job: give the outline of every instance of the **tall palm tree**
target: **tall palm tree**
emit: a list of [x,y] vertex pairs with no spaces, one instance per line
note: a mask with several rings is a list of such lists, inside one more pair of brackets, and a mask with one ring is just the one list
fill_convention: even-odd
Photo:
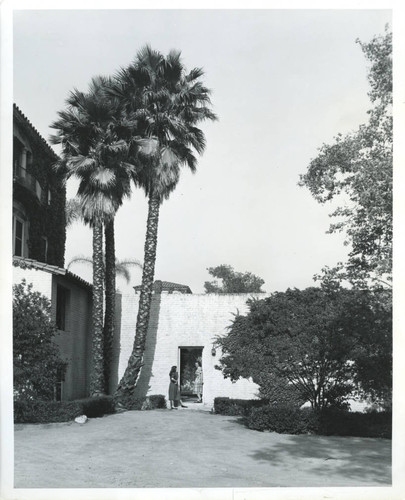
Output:
[[[205,147],[205,135],[196,125],[206,119],[215,120],[216,116],[210,109],[210,92],[199,80],[203,73],[202,69],[196,68],[187,73],[181,61],[180,52],[172,50],[166,57],[146,46],[138,52],[135,62],[127,68],[120,71],[110,92],[124,104],[128,115],[137,122],[138,132],[144,142],[140,142],[141,150],[139,158],[144,160],[134,182],[143,188],[148,199],[148,214],[144,253],[144,263],[134,345],[127,367],[115,394],[116,405],[125,407],[125,401],[132,397],[142,365],[149,319],[155,268],[158,227],[160,206],[175,188],[179,179],[181,166],[186,165],[195,173],[197,163],[194,151],[201,154]],[[142,152],[149,156],[143,158]]]
[[[91,81],[88,93],[84,93],[74,90],[67,100],[67,109],[59,112],[59,119],[50,126],[57,130],[57,134],[51,137],[51,142],[62,145],[62,158],[55,168],[64,174],[65,179],[75,176],[80,180],[77,196],[79,201],[82,219],[91,225],[93,232],[93,340],[92,344],[93,366],[90,383],[90,395],[104,394],[110,367],[105,368],[104,357],[106,349],[110,353],[114,327],[115,293],[114,217],[124,198],[130,194],[130,184],[136,168],[129,160],[134,157],[137,146],[132,139],[134,124],[129,122],[122,113],[117,102],[106,95],[104,90],[109,80],[98,76]],[[106,290],[106,316],[103,329],[103,301],[104,279],[103,246],[103,226],[106,234]]]

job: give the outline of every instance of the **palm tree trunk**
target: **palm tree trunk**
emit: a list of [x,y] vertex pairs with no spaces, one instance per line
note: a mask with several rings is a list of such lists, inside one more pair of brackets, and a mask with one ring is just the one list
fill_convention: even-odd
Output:
[[105,311],[103,336],[104,344],[103,348],[104,354],[104,374],[106,393],[109,394],[109,382],[111,373],[112,353],[112,348],[115,326],[115,310],[116,288],[115,250],[114,219],[105,224]]
[[103,304],[104,272],[103,257],[102,253],[103,247],[103,231],[101,222],[94,222],[93,229],[93,330],[92,353],[92,369],[90,381],[90,396],[100,395],[104,393],[104,378],[103,355]]
[[160,199],[158,195],[151,192],[149,199],[149,205],[144,253],[144,261],[141,291],[140,295],[135,337],[133,348],[127,367],[114,396],[115,404],[121,407],[125,407],[129,405],[134,394],[134,390],[143,364],[143,358],[149,321],[151,303],[155,269],[158,227],[159,217]]

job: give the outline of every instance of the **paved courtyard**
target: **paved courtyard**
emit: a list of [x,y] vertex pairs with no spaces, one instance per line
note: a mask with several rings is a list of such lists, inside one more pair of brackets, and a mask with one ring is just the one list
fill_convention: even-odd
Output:
[[207,412],[190,408],[175,410],[132,411],[91,420],[82,425],[73,422],[54,424],[19,424],[15,426],[15,488],[144,488],[287,487],[389,486],[391,482],[391,440],[367,438],[280,435],[275,433],[262,433],[245,428],[238,418],[211,414]]

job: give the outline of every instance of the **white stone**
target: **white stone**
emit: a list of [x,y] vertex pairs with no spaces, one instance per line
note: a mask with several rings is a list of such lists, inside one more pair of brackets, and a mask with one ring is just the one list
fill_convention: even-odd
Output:
[[87,422],[88,420],[87,416],[86,415],[82,415],[77,417],[76,416],[75,421],[76,423],[83,424]]

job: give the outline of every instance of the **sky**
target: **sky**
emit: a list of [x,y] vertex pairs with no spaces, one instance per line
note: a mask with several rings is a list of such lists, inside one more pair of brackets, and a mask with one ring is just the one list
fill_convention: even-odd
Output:
[[[73,88],[85,91],[94,75],[111,75],[132,62],[138,50],[147,43],[164,54],[173,49],[181,50],[185,68],[203,67],[203,81],[212,91],[213,109],[220,120],[202,125],[207,141],[206,151],[198,160],[197,173],[193,175],[184,167],[177,189],[161,206],[155,278],[188,285],[194,293],[204,293],[204,282],[212,279],[206,269],[225,263],[242,272],[249,271],[264,279],[266,292],[283,291],[290,287],[303,288],[314,285],[313,277],[326,265],[331,266],[346,258],[348,249],[343,243],[343,235],[328,235],[331,207],[318,204],[306,188],[298,187],[299,175],[303,174],[323,143],[331,143],[338,133],[348,133],[367,121],[367,111],[371,106],[368,96],[367,62],[356,39],[367,42],[375,35],[384,33],[384,25],[391,22],[391,10],[273,9],[257,10],[161,10],[23,10],[14,12],[14,101],[46,140],[52,132],[50,125],[65,106],[65,99]],[[136,190],[116,215],[116,251],[118,259],[142,259],[147,217],[147,201],[142,191]],[[91,256],[91,230],[77,222],[67,231],[66,264],[76,255]],[[134,267],[130,284],[118,280],[121,291],[141,283],[141,272]],[[70,270],[91,281],[91,268],[75,264]],[[74,196],[77,184],[68,184],[68,197]]]

